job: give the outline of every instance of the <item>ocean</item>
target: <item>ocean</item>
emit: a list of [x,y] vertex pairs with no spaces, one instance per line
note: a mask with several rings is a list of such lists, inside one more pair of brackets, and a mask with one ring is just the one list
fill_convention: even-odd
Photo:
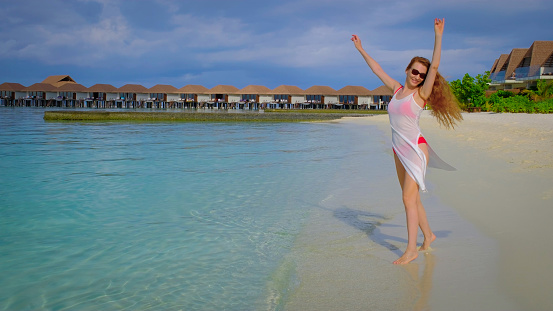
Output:
[[359,132],[359,127],[337,122],[293,123],[50,122],[43,121],[44,109],[0,107],[0,272],[1,277],[0,310],[282,310],[298,285],[296,266],[289,254],[298,250],[296,242],[310,218],[333,193],[341,193],[346,199],[350,190],[358,196],[378,187],[379,178],[394,178],[389,154],[389,143],[375,127],[373,133]]

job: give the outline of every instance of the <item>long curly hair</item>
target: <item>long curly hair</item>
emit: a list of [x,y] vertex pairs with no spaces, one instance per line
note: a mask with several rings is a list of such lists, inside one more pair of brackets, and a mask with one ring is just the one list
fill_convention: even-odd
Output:
[[[431,94],[428,99],[428,104],[432,110],[431,109],[431,114],[436,118],[439,123],[447,128],[454,128],[457,123],[463,120],[457,99],[456,98],[451,91],[448,83],[438,71],[433,85]],[[407,72],[415,62],[417,62],[425,66],[429,70],[431,62],[427,59],[423,57],[415,56],[410,62],[406,69]],[[425,79],[417,86],[421,87],[425,83]]]

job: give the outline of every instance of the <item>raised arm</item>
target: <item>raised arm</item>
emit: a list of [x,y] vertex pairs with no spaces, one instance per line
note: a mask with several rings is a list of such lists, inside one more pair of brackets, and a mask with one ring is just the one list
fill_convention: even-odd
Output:
[[442,39],[444,28],[445,19],[438,19],[436,18],[434,22],[435,40],[433,54],[430,67],[428,70],[427,76],[423,85],[421,88],[419,93],[422,99],[425,100],[429,98],[432,92],[433,85],[436,78],[441,57],[441,53]]
[[393,79],[387,74],[384,71],[378,63],[364,50],[362,46],[361,41],[357,35],[352,35],[351,39],[354,43],[354,44],[357,49],[361,54],[373,72],[388,88],[392,90],[392,92],[396,91],[401,85],[399,82]]

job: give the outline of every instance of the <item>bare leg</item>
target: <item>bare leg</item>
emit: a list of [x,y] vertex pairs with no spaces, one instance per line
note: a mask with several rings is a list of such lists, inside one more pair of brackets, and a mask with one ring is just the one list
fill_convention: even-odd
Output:
[[[417,242],[418,228],[420,227],[424,237],[424,241],[419,250],[423,251],[429,249],[431,244],[436,238],[430,228],[426,213],[420,197],[418,184],[407,174],[402,164],[396,155],[394,155],[398,179],[401,187],[406,214],[408,237],[408,245],[406,251],[398,260],[394,261],[394,264],[405,264],[417,258],[418,254],[416,246]],[[428,149],[426,144],[420,144],[419,146],[428,159]]]
[[432,231],[431,231],[424,207],[420,199],[420,195],[418,195],[418,201],[417,208],[418,206],[419,225],[424,236],[424,241],[422,245],[419,249],[419,251],[424,251],[430,249],[430,245],[436,238],[436,237]]
[[[430,245],[436,238],[436,237],[431,230],[429,224],[426,214],[426,212],[420,198],[420,195],[417,190],[417,201],[419,221],[419,225],[424,236],[424,241],[422,245],[418,250],[422,251],[430,249]],[[418,145],[425,155],[428,160],[428,148],[427,144],[423,143]]]
[[394,264],[406,264],[418,257],[417,242],[417,238],[419,226],[419,217],[417,200],[418,186],[414,180],[406,173],[403,185],[403,202],[405,207],[407,226],[408,238],[408,242],[406,250],[402,256],[398,260],[394,261]]
[[408,238],[408,243],[407,248],[403,255],[393,263],[396,264],[406,264],[418,257],[418,252],[416,246],[416,241],[419,225],[418,204],[417,200],[418,190],[418,186],[414,180],[405,172],[405,169],[397,157],[397,155],[394,155],[396,166],[397,175],[402,189],[404,206],[405,206],[407,224]]

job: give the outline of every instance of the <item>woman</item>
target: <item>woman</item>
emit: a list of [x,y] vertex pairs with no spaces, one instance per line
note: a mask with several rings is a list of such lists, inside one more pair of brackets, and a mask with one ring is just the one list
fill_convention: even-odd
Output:
[[427,102],[431,105],[432,113],[440,123],[448,128],[452,128],[462,117],[457,103],[450,91],[447,82],[438,72],[438,67],[440,62],[442,38],[444,27],[444,19],[435,19],[434,23],[435,37],[435,43],[431,62],[425,58],[419,57],[413,58],[406,69],[406,78],[404,86],[386,74],[381,67],[363,48],[360,40],[357,35],[353,35],[351,39],[371,69],[386,86],[393,91],[394,95],[388,106],[388,110],[392,132],[392,142],[397,174],[402,191],[403,201],[405,208],[407,221],[408,243],[406,251],[394,264],[407,264],[418,257],[418,251],[416,247],[418,228],[422,230],[424,237],[423,245],[418,250],[428,250],[431,244],[436,238],[430,228],[424,208],[420,198],[419,190],[426,191],[424,180],[427,165],[449,170],[455,169],[441,160],[432,150],[422,135],[419,126],[419,118]]

